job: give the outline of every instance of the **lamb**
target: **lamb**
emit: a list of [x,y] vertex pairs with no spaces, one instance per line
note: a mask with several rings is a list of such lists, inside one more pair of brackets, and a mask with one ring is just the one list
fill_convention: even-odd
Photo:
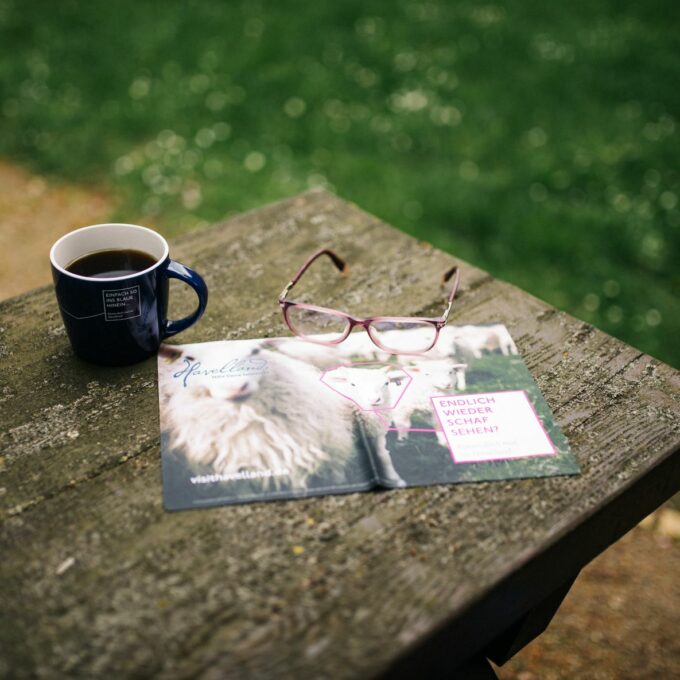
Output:
[[[355,453],[354,422],[360,415],[352,404],[320,383],[320,369],[249,341],[243,341],[243,354],[224,364],[223,347],[216,342],[196,349],[200,356],[184,354],[165,356],[177,370],[162,373],[159,388],[163,403],[161,428],[169,435],[171,448],[183,451],[190,462],[197,465],[209,465],[218,473],[228,475],[245,471],[280,470],[288,473],[261,478],[263,490],[270,486],[279,487],[285,479],[296,489],[305,489],[311,476],[321,475],[332,481],[341,481],[346,464]],[[385,433],[372,418],[367,418],[362,424],[378,462],[382,479],[391,486],[405,486],[394,468],[385,444]],[[186,380],[185,387],[170,389],[170,381]]]
[[405,370],[412,376],[413,380],[396,409],[391,415],[391,420],[398,433],[398,439],[402,440],[406,438],[411,427],[411,418],[417,411],[421,417],[428,420],[432,430],[436,431],[439,442],[443,447],[447,445],[443,434],[436,425],[430,396],[466,390],[465,373],[468,364],[454,363],[449,359],[430,360],[422,359],[411,359],[409,363],[405,366]]
[[358,406],[361,410],[379,410],[393,408],[406,387],[403,383],[411,379],[402,369],[388,364],[371,364],[367,362],[365,364],[343,365],[325,372],[322,377],[322,381],[337,392],[341,394]]

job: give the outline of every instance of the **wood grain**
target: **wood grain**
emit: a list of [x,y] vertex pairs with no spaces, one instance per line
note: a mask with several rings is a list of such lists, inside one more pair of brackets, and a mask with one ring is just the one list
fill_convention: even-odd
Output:
[[[463,284],[453,323],[501,321],[508,326],[584,470],[581,476],[433,487],[231,507],[171,514],[162,510],[155,360],[122,369],[92,367],[72,357],[50,287],[0,303],[0,677],[101,677],[216,678],[400,676],[433,660],[457,664],[484,647],[531,603],[538,601],[680,487],[680,374],[669,367],[463,262]],[[189,342],[286,334],[275,298],[303,258],[320,244],[331,245],[351,263],[352,277],[332,279],[313,268],[303,285],[315,299],[360,314],[429,314],[441,309],[438,278],[454,259],[397,231],[327,192],[313,191],[187,235],[172,244],[172,256],[203,273],[212,294],[206,317],[178,341]],[[188,290],[172,288],[177,317],[193,302]]]

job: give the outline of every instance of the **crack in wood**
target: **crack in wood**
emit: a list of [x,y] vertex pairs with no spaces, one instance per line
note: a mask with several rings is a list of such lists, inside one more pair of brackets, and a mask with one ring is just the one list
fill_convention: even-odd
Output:
[[160,438],[153,443],[140,449],[135,452],[118,458],[117,460],[106,463],[95,469],[90,471],[82,477],[71,480],[66,484],[56,488],[49,492],[2,512],[0,509],[0,526],[9,519],[22,514],[37,507],[46,501],[50,501],[64,492],[78,489],[81,485],[94,480],[98,478],[102,475],[140,457],[146,452],[152,449],[160,450]]

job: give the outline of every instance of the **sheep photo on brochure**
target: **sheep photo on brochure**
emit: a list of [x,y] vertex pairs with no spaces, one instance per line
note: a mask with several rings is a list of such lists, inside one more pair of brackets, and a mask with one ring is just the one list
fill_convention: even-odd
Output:
[[[294,337],[161,346],[158,363],[163,486],[165,509],[176,510],[226,504],[353,492],[372,489],[578,474],[580,469],[563,434],[503,324],[444,327],[436,346],[422,354],[390,354],[377,348],[365,333],[353,333],[339,346],[320,345]],[[419,330],[393,331],[413,334]]]

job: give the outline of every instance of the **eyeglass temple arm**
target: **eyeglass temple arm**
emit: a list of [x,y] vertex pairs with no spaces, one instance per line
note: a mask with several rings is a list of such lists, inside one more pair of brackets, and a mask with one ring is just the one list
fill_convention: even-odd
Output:
[[448,297],[448,303],[444,313],[441,318],[446,321],[450,312],[460,281],[460,268],[456,265],[446,271],[442,278],[441,287],[444,288],[447,282],[453,277],[454,279],[451,290]]
[[311,255],[307,259],[283,290],[279,297],[280,300],[285,299],[289,292],[313,262],[322,255],[326,255],[331,259],[338,270],[344,275],[349,274],[349,268],[346,262],[330,249],[322,248]]

